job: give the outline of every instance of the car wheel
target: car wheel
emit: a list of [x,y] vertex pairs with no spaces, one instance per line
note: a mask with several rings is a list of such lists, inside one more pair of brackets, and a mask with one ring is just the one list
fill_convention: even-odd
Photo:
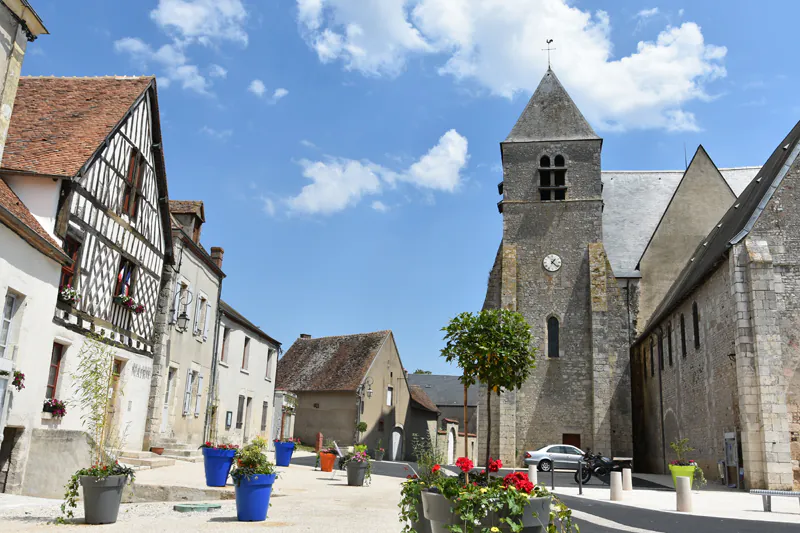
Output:
[[543,472],[547,472],[551,471],[552,467],[552,464],[550,460],[546,459],[545,459],[541,461],[540,460],[538,467],[539,470]]

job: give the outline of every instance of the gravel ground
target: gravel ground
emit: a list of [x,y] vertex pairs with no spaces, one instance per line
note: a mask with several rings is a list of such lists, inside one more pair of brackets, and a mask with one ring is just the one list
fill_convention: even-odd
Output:
[[[370,487],[347,487],[345,472],[339,472],[333,480],[330,473],[323,473],[306,466],[293,465],[283,469],[272,498],[267,520],[259,523],[241,523],[236,520],[235,501],[221,501],[222,509],[201,513],[179,513],[173,510],[173,503],[122,504],[117,524],[96,527],[101,530],[149,533],[181,531],[220,531],[232,529],[239,531],[254,531],[270,528],[276,531],[341,533],[348,532],[400,532],[401,526],[397,517],[401,480],[395,477],[374,475]],[[82,505],[79,501],[75,522],[66,526],[55,526],[52,521],[61,514],[58,507],[61,502],[0,495],[0,524],[0,532],[49,530],[56,531],[86,530],[82,516]],[[202,463],[197,473],[202,476]]]

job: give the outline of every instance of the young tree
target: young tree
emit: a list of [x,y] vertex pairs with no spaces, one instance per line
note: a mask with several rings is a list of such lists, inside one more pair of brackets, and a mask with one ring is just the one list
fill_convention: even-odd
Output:
[[[491,397],[493,392],[499,396],[502,390],[519,389],[535,367],[535,350],[532,346],[532,339],[529,326],[522,315],[513,311],[500,309],[484,310],[477,314],[469,313],[462,313],[455,317],[443,329],[447,343],[441,354],[449,362],[454,362],[464,371],[460,380],[465,388],[478,382],[487,387],[487,408],[486,467],[487,473],[491,439]],[[465,419],[465,442],[468,433]]]

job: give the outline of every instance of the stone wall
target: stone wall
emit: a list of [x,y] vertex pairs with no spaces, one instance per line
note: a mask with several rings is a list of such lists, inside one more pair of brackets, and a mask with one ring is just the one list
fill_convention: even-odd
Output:
[[90,439],[84,431],[32,429],[30,441],[27,466],[24,480],[22,493],[26,495],[47,498],[62,498],[64,494],[64,486],[75,472],[90,465],[91,461]]

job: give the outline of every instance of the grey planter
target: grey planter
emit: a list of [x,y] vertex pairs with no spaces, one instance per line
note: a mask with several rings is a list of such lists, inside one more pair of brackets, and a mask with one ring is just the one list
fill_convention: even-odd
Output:
[[419,533],[432,533],[431,528],[431,522],[424,515],[424,511],[422,502],[420,499],[415,506],[418,518],[417,522],[412,520],[410,524],[414,532]]
[[375,451],[374,454],[375,457],[374,457],[376,461],[382,461],[385,453],[384,451]]
[[[454,514],[450,502],[443,495],[422,491],[422,498],[424,515],[430,522],[430,533],[449,533],[448,526],[459,524],[458,516]],[[531,498],[525,508],[523,515],[523,526],[522,533],[545,533],[549,518],[551,497],[543,498]],[[492,513],[480,524],[484,527],[496,526],[502,531],[510,531],[509,527],[501,523],[497,514]],[[537,512],[537,518],[532,514]]]
[[348,484],[350,486],[363,486],[365,479],[368,463],[366,462],[359,462],[351,461],[346,465]]
[[117,521],[123,488],[127,480],[127,476],[121,475],[102,478],[91,476],[81,476],[80,481],[83,491],[85,522],[89,524],[111,524]]

